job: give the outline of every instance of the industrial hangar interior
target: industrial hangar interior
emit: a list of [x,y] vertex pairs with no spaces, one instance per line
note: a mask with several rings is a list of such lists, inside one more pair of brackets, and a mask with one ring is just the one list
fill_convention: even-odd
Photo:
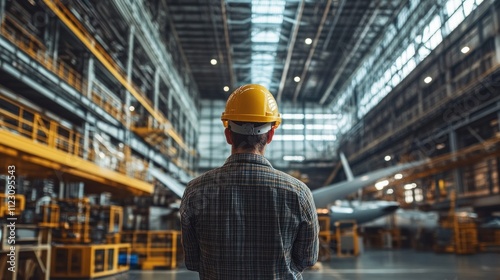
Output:
[[185,269],[180,235],[179,204],[186,184],[198,175],[223,165],[230,152],[220,117],[229,96],[238,86],[257,83],[269,89],[277,102],[283,120],[265,154],[274,167],[306,183],[312,192],[326,188],[339,188],[326,208],[318,208],[321,246],[317,265],[303,272],[304,279],[498,279],[500,270],[500,0],[247,0],[0,0],[0,214],[1,218],[0,279],[198,279],[198,274]]

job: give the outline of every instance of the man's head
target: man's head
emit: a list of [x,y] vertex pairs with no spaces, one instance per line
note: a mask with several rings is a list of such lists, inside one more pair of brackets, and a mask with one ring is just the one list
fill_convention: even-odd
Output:
[[265,145],[270,143],[274,134],[274,130],[280,125],[281,119],[276,101],[270,92],[263,86],[254,84],[250,84],[239,87],[229,97],[227,101],[225,110],[222,114],[221,119],[226,128],[225,133],[227,142],[232,145],[232,153],[247,152],[264,154]]

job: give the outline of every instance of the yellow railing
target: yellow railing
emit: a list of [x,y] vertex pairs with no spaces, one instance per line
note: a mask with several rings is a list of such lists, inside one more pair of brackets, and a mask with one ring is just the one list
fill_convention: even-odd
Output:
[[25,196],[20,194],[8,194],[0,193],[0,217],[6,217],[17,216],[21,215],[21,214],[25,208],[26,203]]
[[[22,105],[5,97],[0,95],[0,123],[0,129],[6,129],[12,133],[17,134],[60,151],[82,158],[84,153],[83,142],[84,140],[81,134],[70,128],[60,125],[57,121],[50,119],[31,109],[26,108]],[[146,177],[147,162],[141,160],[144,167],[140,170],[134,170],[132,163],[139,160],[131,155],[129,146],[125,146],[125,159],[118,162],[116,168],[106,167],[127,175],[134,178],[145,181]],[[90,149],[88,160],[96,163],[97,157],[91,148]]]
[[33,35],[11,16],[7,14],[4,19],[0,31],[2,35],[17,46],[32,58],[49,70],[58,76],[78,91],[82,92],[84,81],[79,73],[67,64],[61,61],[55,61],[49,56],[45,47],[36,36]]
[[[16,45],[20,49],[47,69],[55,74],[72,87],[83,95],[84,90],[89,86],[87,82],[77,71],[67,64],[59,60],[54,61],[49,55],[45,47],[40,40],[29,32],[11,16],[7,14],[1,26],[0,32],[3,36]],[[96,85],[91,92],[90,98],[92,101],[121,122],[125,124],[125,115],[122,110],[123,106],[122,103],[111,96],[102,88]]]
[[[61,60],[53,60],[48,54],[47,50],[43,44],[39,39],[24,28],[17,20],[7,13],[0,27],[0,34],[14,44],[21,50],[44,67],[55,74],[72,87],[83,95],[85,90],[90,86],[87,81],[73,68]],[[118,100],[112,96],[98,84],[94,83],[91,92],[90,99],[97,105],[123,124],[126,124],[126,116],[123,110],[123,104]],[[96,49],[118,74],[125,75],[99,44],[92,44]],[[166,150],[166,154],[173,158],[173,162],[190,174],[194,174],[187,164],[176,158],[172,152],[173,146]],[[164,132],[178,143],[181,148],[188,150],[181,138],[171,128]],[[63,139],[59,139],[56,143],[62,150],[68,149],[70,142]],[[38,135],[40,142],[48,142],[48,139],[42,139],[44,135]],[[75,24],[79,25],[78,30],[84,29],[75,17]],[[162,115],[162,120],[170,127],[170,123]],[[138,93],[137,87],[126,82]],[[42,132],[46,132],[49,130],[41,128]],[[74,17],[68,10],[68,16]],[[190,150],[191,155],[197,152]],[[144,102],[149,102],[146,98]],[[125,173],[122,169],[120,172]],[[152,115],[156,118],[158,116]]]
[[150,230],[148,231],[125,231],[121,233],[122,242],[131,244],[131,249],[132,253],[138,254],[140,264],[142,269],[153,269],[156,267],[160,267],[167,266],[171,268],[177,268],[177,256],[180,245],[180,231],[174,230]]
[[0,101],[1,103],[13,105],[8,111],[5,107],[0,107],[0,128],[6,128],[12,132],[46,145],[52,148],[63,151],[70,154],[82,157],[83,151],[81,144],[82,139],[80,134],[69,128],[64,127],[60,125],[55,121],[43,117],[38,113],[32,110],[25,108],[19,104],[9,100],[3,96],[0,95]]
[[116,119],[120,121],[121,123],[126,124],[126,116],[123,110],[123,103],[118,100],[111,95],[107,90],[97,83],[94,83],[94,87],[92,88],[91,95],[92,101],[96,104],[102,108]]

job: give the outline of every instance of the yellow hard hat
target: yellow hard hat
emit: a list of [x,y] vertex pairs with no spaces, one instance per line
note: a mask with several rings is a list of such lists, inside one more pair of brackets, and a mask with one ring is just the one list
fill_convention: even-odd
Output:
[[225,110],[222,114],[221,119],[225,127],[228,127],[228,121],[247,122],[274,123],[273,128],[277,128],[281,122],[281,118],[276,101],[268,89],[261,85],[255,84],[247,84],[236,89],[229,97],[227,101]]

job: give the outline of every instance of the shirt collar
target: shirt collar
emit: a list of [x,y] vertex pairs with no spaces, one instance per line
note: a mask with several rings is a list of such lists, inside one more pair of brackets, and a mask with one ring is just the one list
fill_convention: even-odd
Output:
[[248,153],[236,153],[238,154],[233,154],[228,157],[224,165],[235,163],[250,163],[263,165],[268,166],[272,168],[271,164],[264,156],[256,154]]

